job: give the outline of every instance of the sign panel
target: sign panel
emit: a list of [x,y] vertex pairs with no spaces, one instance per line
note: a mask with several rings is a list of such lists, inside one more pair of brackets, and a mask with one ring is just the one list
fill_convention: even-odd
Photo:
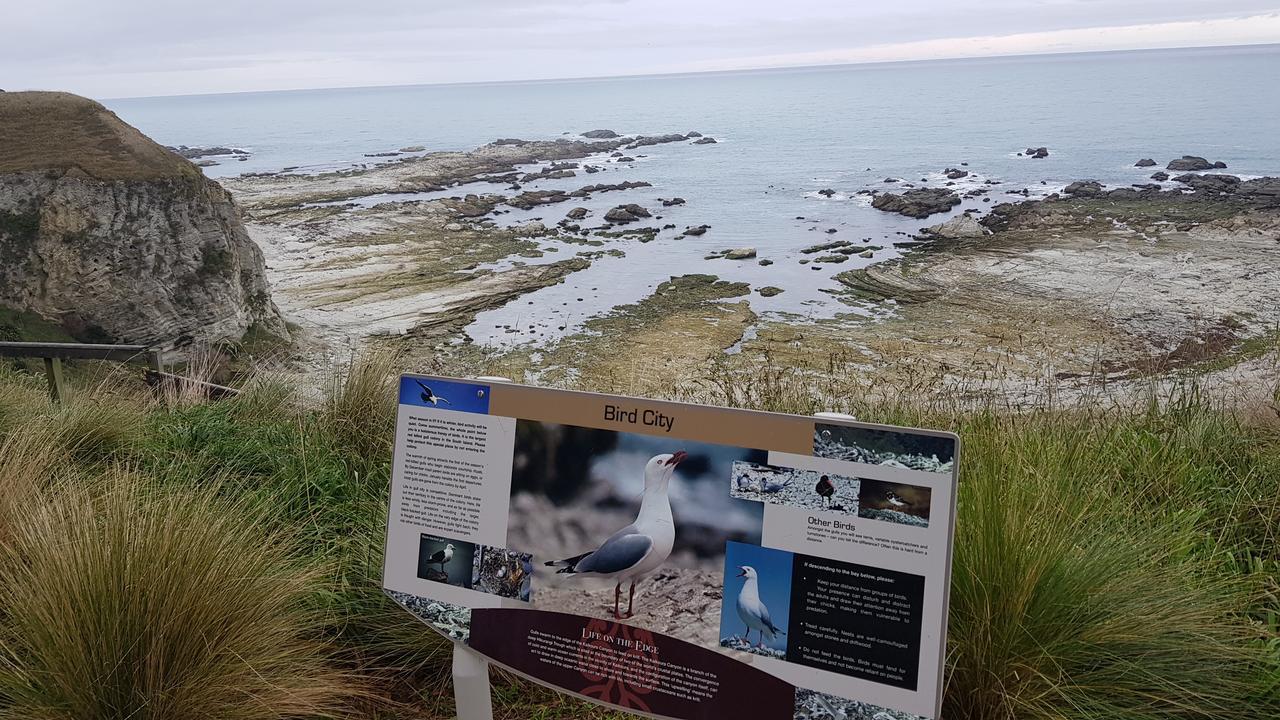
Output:
[[959,443],[955,434],[851,422],[406,374],[401,380],[384,575],[384,591],[427,625],[503,666],[553,687],[639,714],[684,720],[741,716],[771,720],[839,718],[874,720],[936,718],[940,708]]

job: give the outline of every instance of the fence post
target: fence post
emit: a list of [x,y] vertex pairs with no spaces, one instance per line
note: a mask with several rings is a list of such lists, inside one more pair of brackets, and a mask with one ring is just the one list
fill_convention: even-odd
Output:
[[45,357],[44,360],[45,369],[51,400],[56,403],[62,403],[64,399],[64,388],[61,359],[56,357]]
[[158,373],[164,373],[164,350],[161,348],[154,348],[149,352],[151,369]]
[[465,646],[455,642],[453,651],[452,674],[457,720],[493,720],[492,697],[489,674],[489,664],[482,656]]

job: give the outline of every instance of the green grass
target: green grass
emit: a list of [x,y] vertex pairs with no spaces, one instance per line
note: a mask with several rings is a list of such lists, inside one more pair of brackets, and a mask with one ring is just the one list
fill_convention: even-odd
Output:
[[[282,666],[276,684],[303,683],[331,672],[336,688],[348,688],[353,677],[362,693],[342,697],[353,716],[370,720],[452,717],[451,694],[442,691],[450,662],[446,644],[385,598],[379,590],[394,406],[395,357],[371,353],[335,370],[327,381],[308,386],[261,375],[235,400],[162,406],[130,391],[127,381],[84,383],[66,409],[49,407],[39,378],[0,372],[0,491],[0,585],[0,715],[68,718],[35,710],[66,702],[104,702],[85,674],[113,659],[128,668],[144,663],[130,644],[153,630],[132,604],[172,584],[164,557],[190,568],[214,560],[263,564],[230,578],[218,568],[219,583],[245,582],[245,575],[272,579],[244,590],[272,611],[263,615],[242,609],[238,592],[201,595],[199,582],[178,587],[168,613],[191,613],[164,641],[187,646],[209,616],[258,628],[283,648],[309,648]],[[1134,720],[1263,718],[1280,716],[1280,428],[1271,409],[1225,407],[1192,387],[1147,405],[969,409],[943,404],[869,404],[812,391],[812,377],[767,367],[742,383],[713,374],[671,391],[731,404],[805,413],[836,407],[869,420],[954,429],[964,440],[948,649],[945,718],[961,720]],[[622,717],[496,673],[495,706],[499,717],[545,719]],[[58,626],[96,633],[92,617],[126,620],[132,635],[104,637],[100,650],[40,626],[57,611]],[[76,583],[93,583],[95,602],[114,603],[109,609],[52,603],[53,596]],[[171,513],[198,530],[191,546],[176,542],[178,527],[161,521]],[[129,583],[114,583],[97,565],[135,573]],[[137,484],[122,490],[110,481],[124,465]],[[260,688],[211,659],[203,668]],[[78,717],[124,717],[94,710]],[[14,561],[41,553],[39,565]],[[122,568],[122,557],[148,558]]]

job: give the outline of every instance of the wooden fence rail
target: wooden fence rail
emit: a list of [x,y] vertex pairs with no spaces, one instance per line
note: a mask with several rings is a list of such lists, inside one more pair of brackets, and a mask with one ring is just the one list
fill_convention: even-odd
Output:
[[0,342],[0,357],[29,358],[43,358],[51,398],[56,402],[62,402],[65,398],[65,389],[62,370],[62,361],[72,359],[100,360],[146,364],[155,372],[164,372],[164,356],[162,349],[139,345],[22,342]]
[[193,388],[211,399],[218,400],[235,396],[240,392],[233,388],[183,377],[165,372],[164,351],[160,348],[138,345],[20,342],[0,342],[0,357],[27,358],[43,358],[51,398],[55,402],[62,402],[65,398],[65,388],[62,369],[62,361],[75,359],[88,360],[100,360],[147,365],[146,380],[153,388],[178,387]]

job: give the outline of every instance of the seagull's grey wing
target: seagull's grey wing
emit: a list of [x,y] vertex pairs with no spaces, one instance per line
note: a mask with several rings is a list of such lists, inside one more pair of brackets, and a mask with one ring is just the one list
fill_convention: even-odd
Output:
[[600,547],[578,563],[575,570],[580,573],[589,572],[605,574],[620,572],[636,565],[648,554],[654,544],[652,538],[637,531],[634,525],[629,525],[608,538]]
[[764,626],[771,629],[774,628],[767,606],[762,601],[757,603],[754,609]]

